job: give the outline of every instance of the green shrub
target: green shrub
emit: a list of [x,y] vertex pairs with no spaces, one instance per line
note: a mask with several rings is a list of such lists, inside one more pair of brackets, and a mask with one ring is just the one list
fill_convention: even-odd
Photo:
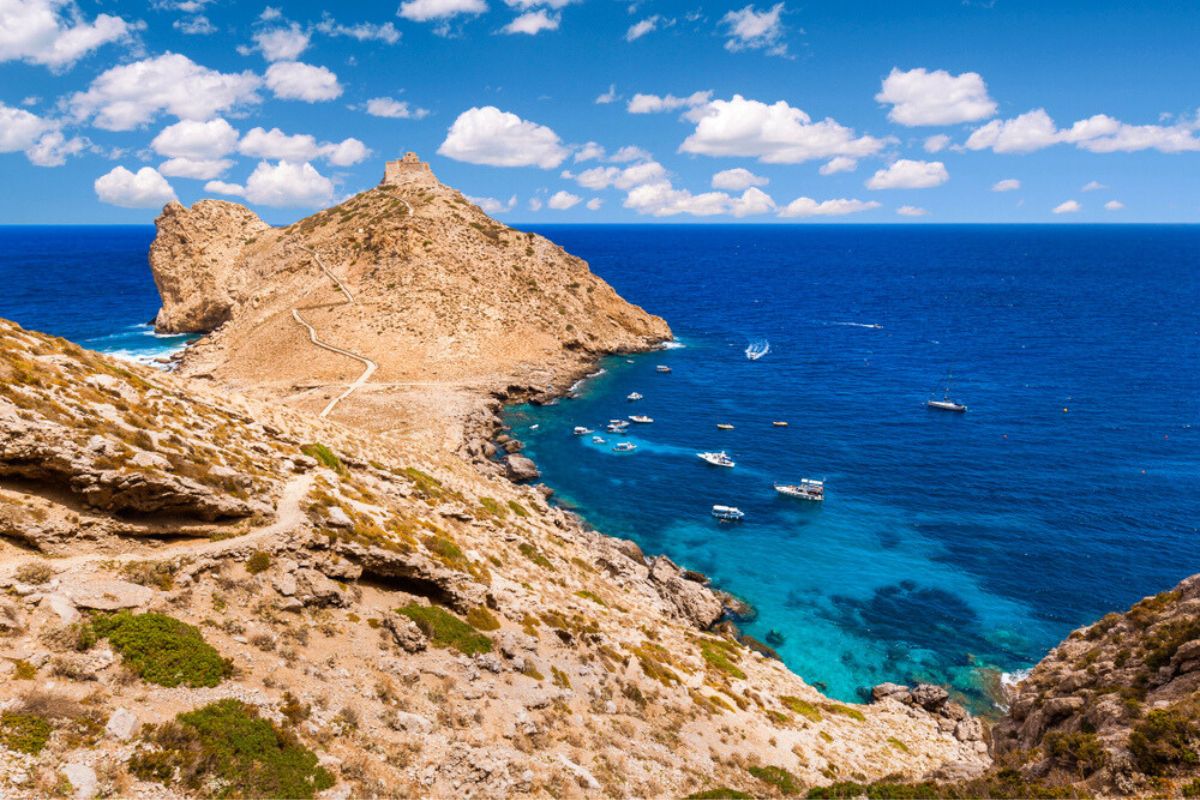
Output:
[[837,714],[851,718],[859,722],[865,722],[865,716],[861,711],[850,706],[834,703],[825,703],[821,706],[826,712]]
[[494,646],[490,638],[479,633],[475,628],[438,606],[423,606],[411,604],[396,611],[412,619],[436,647],[451,648],[467,655],[490,652]]
[[37,674],[37,669],[31,662],[21,659],[15,659],[11,661],[14,665],[13,679],[18,680],[33,680]]
[[907,745],[896,737],[888,737],[886,740],[888,744],[897,750],[904,753],[909,753],[910,751]]
[[822,715],[815,705],[794,696],[783,696],[779,699],[784,705],[792,711],[812,721],[817,722],[821,721]]
[[132,561],[122,565],[121,574],[125,579],[143,586],[153,586],[164,591],[168,591],[174,587],[174,577],[178,568],[174,563],[162,561]]
[[22,583],[34,585],[40,585],[49,582],[54,576],[54,571],[50,565],[41,561],[30,561],[22,564],[14,573],[16,580]]
[[511,511],[519,517],[528,517],[529,513],[525,507],[522,504],[515,500],[510,500],[507,505]]
[[753,800],[754,795],[741,791],[725,787],[719,787],[694,793],[687,796],[686,800]]
[[217,685],[232,672],[232,664],[206,642],[198,629],[172,617],[156,613],[134,614],[123,611],[109,616],[97,616],[92,623],[97,635],[108,640],[133,672],[148,682],[166,686],[211,687]]
[[518,547],[519,551],[535,564],[545,569],[555,570],[551,561],[540,551],[533,545],[523,541]]
[[607,607],[607,603],[597,595],[589,590],[580,590],[575,593],[578,597],[589,600],[603,607]]
[[473,627],[481,631],[490,631],[499,629],[501,626],[499,621],[486,607],[480,606],[470,610],[466,616],[466,622]]
[[340,474],[345,474],[348,470],[335,453],[328,446],[318,443],[305,444],[300,448],[302,453],[315,459],[322,464]]
[[271,559],[268,553],[261,551],[255,551],[249,558],[246,563],[246,570],[252,574],[258,574],[268,569],[271,563]]
[[129,760],[131,773],[144,780],[153,780],[169,785],[177,781],[186,789],[208,796],[309,798],[335,784],[332,775],[318,764],[317,755],[302,745],[290,729],[281,729],[259,716],[256,709],[233,699],[226,699],[177,716],[176,720],[152,728],[144,738],[150,747],[140,747]]
[[702,639],[699,643],[701,654],[707,664],[717,670],[737,679],[745,679],[746,675],[735,663],[739,657],[737,646],[725,640],[713,639]]
[[493,498],[484,496],[479,498],[480,504],[487,513],[499,518],[504,518],[507,514],[507,509],[500,502]]
[[775,766],[762,767],[756,766],[748,769],[749,773],[756,778],[777,788],[781,794],[788,796],[798,794],[803,788],[796,777],[785,769]]
[[1197,730],[1193,722],[1176,709],[1160,709],[1149,712],[1134,728],[1129,739],[1129,749],[1138,768],[1145,774],[1154,776],[1167,774],[1177,767],[1190,767],[1200,763],[1200,758],[1194,748],[1194,741],[1197,735]]
[[1182,796],[1190,798],[1200,797],[1200,778],[1183,785],[1180,789]]
[[6,712],[0,715],[0,745],[12,750],[36,756],[44,747],[48,741],[53,728],[46,719],[36,714],[16,712]]
[[1093,733],[1084,732],[1070,733],[1051,732],[1044,737],[1044,744],[1047,755],[1062,767],[1078,772],[1081,777],[1092,773],[1104,765],[1107,755],[1097,736]]

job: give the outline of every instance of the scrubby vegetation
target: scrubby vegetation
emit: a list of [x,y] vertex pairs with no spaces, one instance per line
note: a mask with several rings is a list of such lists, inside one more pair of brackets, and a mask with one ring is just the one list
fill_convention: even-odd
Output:
[[268,569],[271,563],[271,559],[268,553],[261,551],[256,551],[247,559],[246,566],[247,571],[251,574],[258,574]]
[[97,635],[108,639],[130,670],[146,681],[164,686],[213,687],[232,673],[232,664],[206,642],[198,629],[172,617],[156,613],[132,614],[123,611],[112,615],[95,617],[91,623]]
[[46,746],[53,729],[48,720],[38,714],[19,712],[6,712],[0,715],[0,744],[13,751],[36,755]]
[[318,792],[334,785],[333,775],[318,765],[317,756],[299,742],[295,734],[260,717],[254,708],[233,699],[226,699],[180,715],[173,721],[151,728],[145,735],[143,744],[130,759],[129,768],[136,776],[217,797],[266,797],[311,798]]
[[490,638],[478,632],[476,628],[438,606],[423,606],[414,604],[397,609],[399,613],[412,619],[436,647],[450,648],[467,655],[490,652],[494,645]]
[[752,776],[776,788],[782,795],[789,796],[799,794],[804,788],[797,778],[787,770],[777,766],[755,766],[748,769]]
[[1180,767],[1195,767],[1200,761],[1195,745],[1200,732],[1193,720],[1176,708],[1152,710],[1134,727],[1129,740],[1129,748],[1136,764],[1141,771],[1152,776],[1168,775]]
[[313,443],[301,446],[301,452],[317,460],[318,462],[340,474],[347,472],[347,469],[340,459],[328,446],[318,443]]
[[812,721],[817,722],[821,721],[822,717],[821,713],[815,705],[809,702],[793,696],[783,696],[780,699],[787,708],[796,713]]

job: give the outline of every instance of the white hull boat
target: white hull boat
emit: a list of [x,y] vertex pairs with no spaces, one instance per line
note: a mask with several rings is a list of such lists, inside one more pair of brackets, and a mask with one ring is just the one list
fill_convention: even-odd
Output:
[[655,421],[651,417],[643,415],[630,415],[630,420],[635,423],[646,424],[652,423]]
[[822,502],[824,498],[824,481],[804,478],[797,484],[774,484],[775,490],[779,493],[787,496],[810,501]]
[[698,453],[697,457],[711,465],[728,468],[734,468],[735,462],[723,451],[717,452],[706,452]]
[[741,510],[736,507],[721,505],[712,505],[711,515],[718,520],[724,522],[734,522],[743,521],[745,514]]

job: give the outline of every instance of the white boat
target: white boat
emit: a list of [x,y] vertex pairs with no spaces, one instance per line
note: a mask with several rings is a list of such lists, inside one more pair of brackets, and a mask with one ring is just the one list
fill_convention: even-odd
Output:
[[575,426],[573,429],[573,435],[580,436],[587,435],[593,433],[593,430],[582,426]]
[[719,423],[715,426],[721,430],[734,430],[734,425],[727,423]]
[[819,480],[804,478],[797,484],[774,484],[774,488],[778,493],[804,500],[817,501],[824,501],[824,482]]
[[697,454],[698,458],[712,465],[721,467],[732,468],[735,466],[735,462],[722,450],[717,452],[702,452]]
[[773,427],[788,427],[789,423],[786,421],[777,420],[772,422]]
[[614,434],[626,434],[628,431],[626,426],[608,425],[606,428],[607,432]]
[[617,444],[611,449],[616,452],[632,452],[637,449],[637,445],[631,442],[624,441]]
[[534,424],[530,426],[530,430],[537,430],[540,428],[540,424]]
[[594,444],[603,444],[607,442],[603,437],[599,436],[593,436],[591,440]]
[[628,421],[624,419],[611,419],[607,422],[609,426],[616,426],[621,427],[628,426]]
[[630,420],[635,423],[639,423],[644,424],[653,423],[653,418],[643,415],[630,415]]
[[942,399],[940,400],[931,397],[926,404],[929,409],[963,413],[969,409],[966,405],[955,402],[950,399],[950,380],[951,376],[948,373]]
[[663,365],[656,365],[656,372],[661,373],[668,374],[672,372],[671,366]]
[[712,505],[711,515],[720,521],[728,521],[732,522],[741,521],[745,515],[741,510],[735,507],[720,505]]
[[764,339],[759,341],[750,343],[746,348],[744,352],[747,359],[753,361],[757,361],[770,352],[770,346],[768,341]]
[[635,391],[627,395],[627,400],[632,401],[637,401],[643,399],[643,395]]

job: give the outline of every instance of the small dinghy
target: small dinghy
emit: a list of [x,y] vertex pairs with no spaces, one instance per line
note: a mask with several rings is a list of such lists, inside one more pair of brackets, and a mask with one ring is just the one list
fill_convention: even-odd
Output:
[[587,435],[593,433],[593,430],[582,426],[575,426],[573,430],[573,435],[580,436]]
[[643,395],[635,391],[627,395],[627,400],[632,401],[637,401],[643,399]]
[[821,502],[824,498],[824,481],[804,478],[797,484],[774,484],[774,488],[778,493],[804,500]]
[[734,425],[727,423],[717,423],[716,427],[720,430],[734,430]]
[[772,425],[775,427],[784,428],[789,426],[789,422],[777,420],[772,422]]
[[659,373],[668,374],[672,372],[671,366],[663,365],[657,365],[655,370]]
[[635,423],[647,424],[654,422],[653,418],[643,415],[631,415],[630,420]]
[[603,437],[599,436],[593,436],[591,440],[593,444],[603,444],[607,442]]
[[720,467],[731,468],[735,467],[735,462],[722,450],[717,452],[706,452],[698,453],[697,457],[709,464]]
[[612,448],[614,452],[625,453],[633,452],[637,449],[637,445],[631,442],[624,441],[617,444]]
[[745,515],[741,510],[735,507],[720,505],[712,505],[711,515],[718,520],[724,522],[735,522],[742,521]]

